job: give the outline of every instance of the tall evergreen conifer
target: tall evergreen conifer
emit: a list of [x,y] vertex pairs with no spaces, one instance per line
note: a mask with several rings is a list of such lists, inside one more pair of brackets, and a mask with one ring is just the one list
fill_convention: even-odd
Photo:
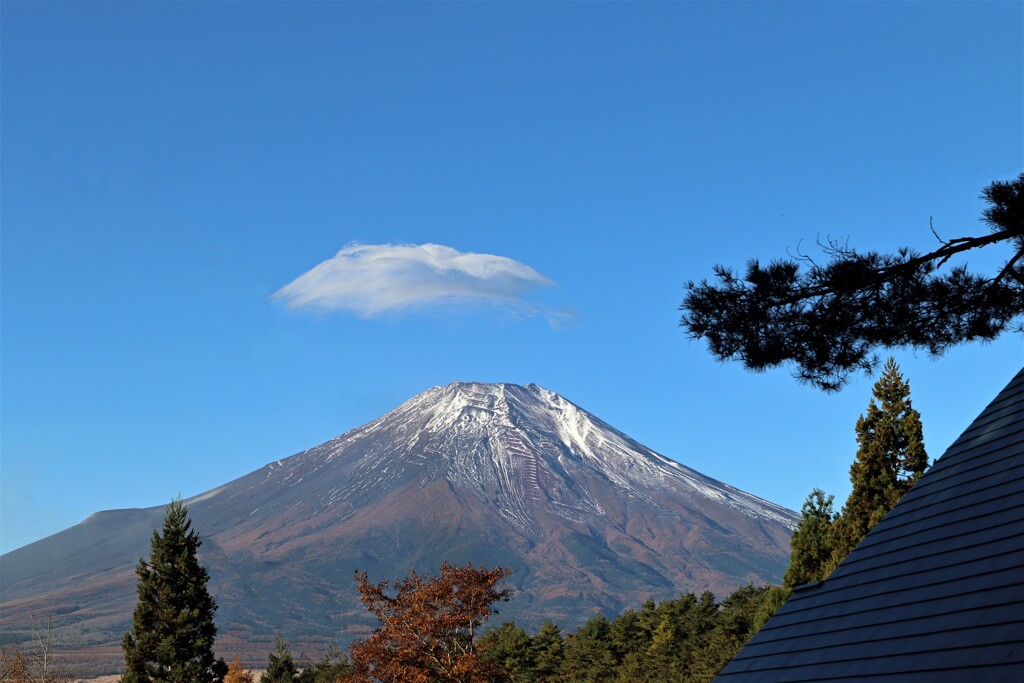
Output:
[[542,625],[540,631],[531,638],[528,654],[529,660],[532,664],[535,680],[539,683],[547,683],[555,680],[562,665],[564,654],[564,641],[560,629],[551,620],[546,620]]
[[178,498],[168,505],[162,531],[153,531],[150,561],[140,558],[136,571],[138,578],[138,602],[134,612],[132,629],[123,637],[122,645],[125,656],[125,671],[120,683],[209,683],[221,681],[228,669],[223,660],[215,658],[213,651],[216,629],[214,621],[215,603],[207,590],[208,572],[198,563],[197,552],[201,543],[188,518],[187,508]]
[[532,668],[529,655],[530,637],[525,630],[517,626],[514,621],[509,621],[485,633],[478,641],[478,648],[483,658],[499,667],[503,672],[500,679],[511,683],[532,683],[537,679],[532,674]]
[[268,654],[267,668],[259,679],[259,683],[293,683],[297,673],[297,669],[288,643],[278,635],[275,640],[275,649]]
[[613,654],[617,661],[623,661],[631,653],[640,653],[645,650],[650,639],[650,632],[646,632],[639,615],[634,609],[628,609],[613,620],[610,626],[610,636]]
[[788,588],[823,580],[834,551],[833,525],[836,517],[832,505],[834,497],[830,495],[826,496],[822,490],[814,489],[803,504],[801,519],[791,538],[791,554],[790,563],[783,577],[783,585]]
[[689,650],[686,635],[683,631],[683,625],[678,619],[674,619],[670,614],[666,614],[652,634],[649,647],[643,660],[642,670],[645,679],[651,683],[670,683],[673,679],[677,680],[686,669]]
[[610,633],[610,623],[602,613],[596,613],[574,635],[565,641],[564,655],[561,672],[564,679],[576,683],[604,683],[613,679],[616,662],[611,648]]
[[905,382],[894,359],[890,357],[880,378],[873,388],[873,397],[866,414],[859,419],[856,426],[858,449],[855,462],[851,465],[850,476],[853,487],[834,529],[835,544],[830,569],[839,564],[904,495],[928,467],[919,412],[911,406],[909,384]]

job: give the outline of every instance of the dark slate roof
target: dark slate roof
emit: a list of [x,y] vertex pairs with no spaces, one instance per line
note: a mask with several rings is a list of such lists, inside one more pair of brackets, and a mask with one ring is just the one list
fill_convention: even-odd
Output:
[[789,600],[718,676],[720,683],[883,680],[917,682],[1024,681],[1024,373],[1023,369],[826,581],[796,588]]

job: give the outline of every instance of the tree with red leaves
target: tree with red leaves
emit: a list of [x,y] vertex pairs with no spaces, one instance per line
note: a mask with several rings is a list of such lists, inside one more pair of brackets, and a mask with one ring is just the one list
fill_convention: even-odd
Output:
[[508,601],[513,591],[509,588],[499,589],[496,585],[510,574],[510,569],[449,565],[446,561],[436,577],[422,576],[413,570],[407,577],[392,584],[386,580],[376,584],[370,582],[365,572],[355,574],[361,600],[381,624],[367,640],[352,642],[351,653],[355,673],[350,680],[360,683],[379,681],[386,683],[432,683],[440,681],[459,683],[488,683],[504,679],[499,669],[479,657],[475,645],[477,630],[490,615],[498,613],[494,606],[496,602]]

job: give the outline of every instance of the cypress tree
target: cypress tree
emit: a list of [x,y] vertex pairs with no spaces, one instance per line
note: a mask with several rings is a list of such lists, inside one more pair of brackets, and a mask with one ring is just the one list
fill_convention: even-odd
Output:
[[928,467],[919,412],[911,406],[909,384],[905,382],[894,359],[889,357],[880,378],[873,388],[873,397],[865,415],[861,416],[856,425],[858,452],[850,470],[850,477],[853,487],[834,529],[835,544],[830,569],[839,564],[904,495]]
[[207,590],[208,572],[198,563],[197,552],[201,543],[188,518],[187,508],[179,498],[168,505],[162,531],[153,531],[150,561],[140,558],[136,571],[138,578],[138,602],[134,611],[132,628],[122,639],[126,668],[120,683],[209,683],[222,681],[228,667],[222,659],[215,658],[213,648],[216,632],[214,620],[215,603]]
[[790,563],[783,577],[783,585],[788,588],[823,580],[834,550],[833,527],[835,516],[832,506],[834,496],[826,495],[821,489],[814,489],[802,506],[802,514],[801,519],[791,538],[791,554]]

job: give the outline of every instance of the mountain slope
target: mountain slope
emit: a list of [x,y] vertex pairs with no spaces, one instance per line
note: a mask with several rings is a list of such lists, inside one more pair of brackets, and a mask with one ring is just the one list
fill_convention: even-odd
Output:
[[[211,572],[211,589],[220,604],[221,649],[244,652],[243,643],[263,645],[276,632],[313,648],[326,642],[344,644],[366,627],[351,577],[358,568],[379,579],[403,575],[411,567],[431,572],[443,561],[509,565],[517,594],[505,612],[526,626],[549,618],[570,628],[598,608],[612,613],[645,600],[670,598],[682,591],[712,590],[722,595],[747,582],[778,581],[788,558],[788,536],[797,518],[792,512],[710,478],[655,453],[560,396],[541,387],[457,382],[416,396],[383,417],[314,448],[276,462],[188,501],[194,524],[203,537],[202,559]],[[149,534],[163,520],[161,508],[100,512],[79,525],[0,557],[0,634],[13,637],[26,628],[28,615],[55,614],[64,640],[95,653],[112,652],[129,621],[134,599],[134,563],[147,552]]]

